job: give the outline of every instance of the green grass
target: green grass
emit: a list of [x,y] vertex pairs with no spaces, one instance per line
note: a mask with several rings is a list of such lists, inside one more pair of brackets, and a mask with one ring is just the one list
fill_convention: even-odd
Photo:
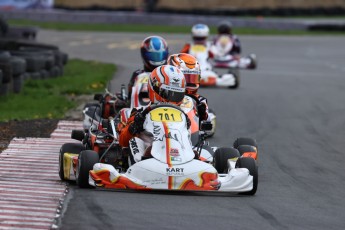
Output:
[[[189,26],[177,26],[155,25],[145,25],[123,24],[90,24],[82,23],[78,24],[58,22],[41,22],[22,20],[9,20],[10,25],[31,26],[37,26],[44,29],[51,29],[67,31],[69,30],[76,31],[95,31],[102,32],[100,31],[113,32],[137,32],[160,33],[190,33],[191,27]],[[285,30],[267,29],[263,29],[244,27],[237,27],[233,29],[235,33],[241,35],[331,35],[345,35],[345,32],[326,32],[320,31],[316,32],[312,31],[296,30]],[[212,35],[216,33],[216,27],[212,26],[210,27]]]
[[71,100],[75,95],[90,94],[103,91],[107,83],[112,77],[115,71],[115,65],[111,64],[106,64],[93,61],[85,61],[74,59],[69,61],[65,67],[65,71],[62,77],[39,80],[30,80],[26,81],[22,91],[18,94],[11,94],[0,98],[0,121],[6,121],[15,119],[20,120],[26,120],[42,118],[63,118],[66,112],[77,105],[75,101]]

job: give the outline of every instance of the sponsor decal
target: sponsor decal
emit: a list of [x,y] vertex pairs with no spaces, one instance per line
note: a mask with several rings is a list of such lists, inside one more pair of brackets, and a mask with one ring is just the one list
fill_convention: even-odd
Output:
[[183,160],[179,157],[171,157],[171,161],[183,162],[181,161]]
[[155,178],[157,179],[145,180],[144,179],[143,184],[158,185],[162,184],[166,184],[167,182],[165,179],[161,178]]
[[131,150],[132,150],[133,155],[137,154],[138,152],[139,154],[139,149],[135,140],[136,139],[131,139],[129,142]]
[[184,174],[184,168],[166,168],[166,175],[171,176],[183,176]]
[[171,148],[170,151],[170,155],[173,156],[181,156],[179,154],[179,150],[175,148]]

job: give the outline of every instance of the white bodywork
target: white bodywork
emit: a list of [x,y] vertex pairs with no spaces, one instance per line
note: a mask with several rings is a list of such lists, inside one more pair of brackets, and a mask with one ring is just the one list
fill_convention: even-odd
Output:
[[219,176],[216,170],[211,164],[195,159],[195,154],[192,148],[189,138],[189,133],[186,127],[186,119],[184,113],[178,109],[169,106],[152,109],[146,116],[144,127],[146,131],[152,134],[152,148],[151,152],[152,158],[147,159],[136,163],[129,168],[126,173],[119,173],[112,165],[100,163],[95,164],[93,168],[90,172],[89,181],[89,185],[110,188],[135,189],[157,189],[180,190],[213,190],[237,192],[245,192],[253,189],[253,178],[249,173],[248,169],[244,168],[235,168],[235,159],[228,160],[229,170],[227,174]]

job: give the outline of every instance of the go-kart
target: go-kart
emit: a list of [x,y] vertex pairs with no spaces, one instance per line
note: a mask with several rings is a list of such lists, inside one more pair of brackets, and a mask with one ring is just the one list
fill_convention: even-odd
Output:
[[[77,182],[80,187],[96,187],[118,189],[153,190],[153,189],[164,190],[220,191],[254,195],[256,192],[258,184],[258,171],[256,163],[257,150],[255,146],[249,145],[247,141],[254,141],[251,139],[242,138],[235,141],[238,149],[234,148],[218,148],[214,153],[212,164],[205,160],[200,160],[201,151],[194,151],[189,139],[186,121],[186,114],[178,107],[167,104],[161,104],[146,108],[143,113],[146,118],[144,125],[144,130],[152,135],[151,139],[152,143],[151,147],[146,148],[146,143],[138,137],[134,138],[130,141],[130,150],[142,158],[139,162],[134,163],[132,158],[129,162],[129,167],[126,171],[122,171],[119,166],[120,160],[118,163],[110,162],[105,162],[104,153],[101,156],[98,152],[91,150],[83,150],[79,153],[78,158],[73,166],[75,175]],[[116,134],[114,120],[110,121],[113,132]],[[246,150],[241,154],[239,150],[241,146]],[[63,159],[67,158],[65,153],[60,153]],[[112,141],[116,146],[116,139]],[[207,129],[211,128],[206,125]]]
[[201,74],[200,85],[204,87],[215,86],[220,87],[224,87],[235,88],[238,86],[239,78],[238,71],[235,71],[227,73],[220,75],[215,71],[213,69],[212,65],[209,60],[209,54],[211,47],[211,45],[207,44],[205,45],[199,44],[195,44],[190,47],[190,54],[196,57],[200,65],[201,70]]
[[251,54],[242,58],[240,55],[234,55],[230,54],[233,47],[233,42],[229,36],[227,35],[221,35],[223,36],[219,36],[210,49],[214,56],[213,60],[212,65],[214,68],[237,69],[256,69],[257,67],[257,59],[255,54]]
[[[201,68],[201,86],[215,86],[233,88],[238,88],[240,83],[240,74],[239,69],[255,69],[257,66],[257,59],[255,54],[251,54],[245,57],[241,57],[240,55],[233,55],[229,54],[229,53],[233,46],[233,42],[228,36],[224,35],[219,37],[215,44],[211,44],[207,43],[206,45],[198,44],[192,45],[190,49],[190,53],[197,58],[200,64]],[[228,71],[226,73],[220,74],[214,69],[225,69]],[[212,61],[209,56],[210,51],[214,56]]]
[[128,107],[127,100],[127,95],[125,91],[125,86],[121,84],[121,90],[119,93],[113,94],[106,89],[104,94],[95,94],[94,97],[95,102],[90,102],[85,105],[83,111],[83,117],[84,115],[83,123],[84,130],[88,130],[94,122],[99,123],[103,119],[108,119],[109,117],[113,117],[123,108]]

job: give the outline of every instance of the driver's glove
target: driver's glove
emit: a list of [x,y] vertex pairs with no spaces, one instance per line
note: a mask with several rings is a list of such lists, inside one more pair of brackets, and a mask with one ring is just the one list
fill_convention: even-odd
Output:
[[144,115],[140,112],[137,112],[135,115],[134,120],[130,125],[128,131],[129,129],[129,132],[133,135],[137,134],[143,131],[143,126],[145,119]]

